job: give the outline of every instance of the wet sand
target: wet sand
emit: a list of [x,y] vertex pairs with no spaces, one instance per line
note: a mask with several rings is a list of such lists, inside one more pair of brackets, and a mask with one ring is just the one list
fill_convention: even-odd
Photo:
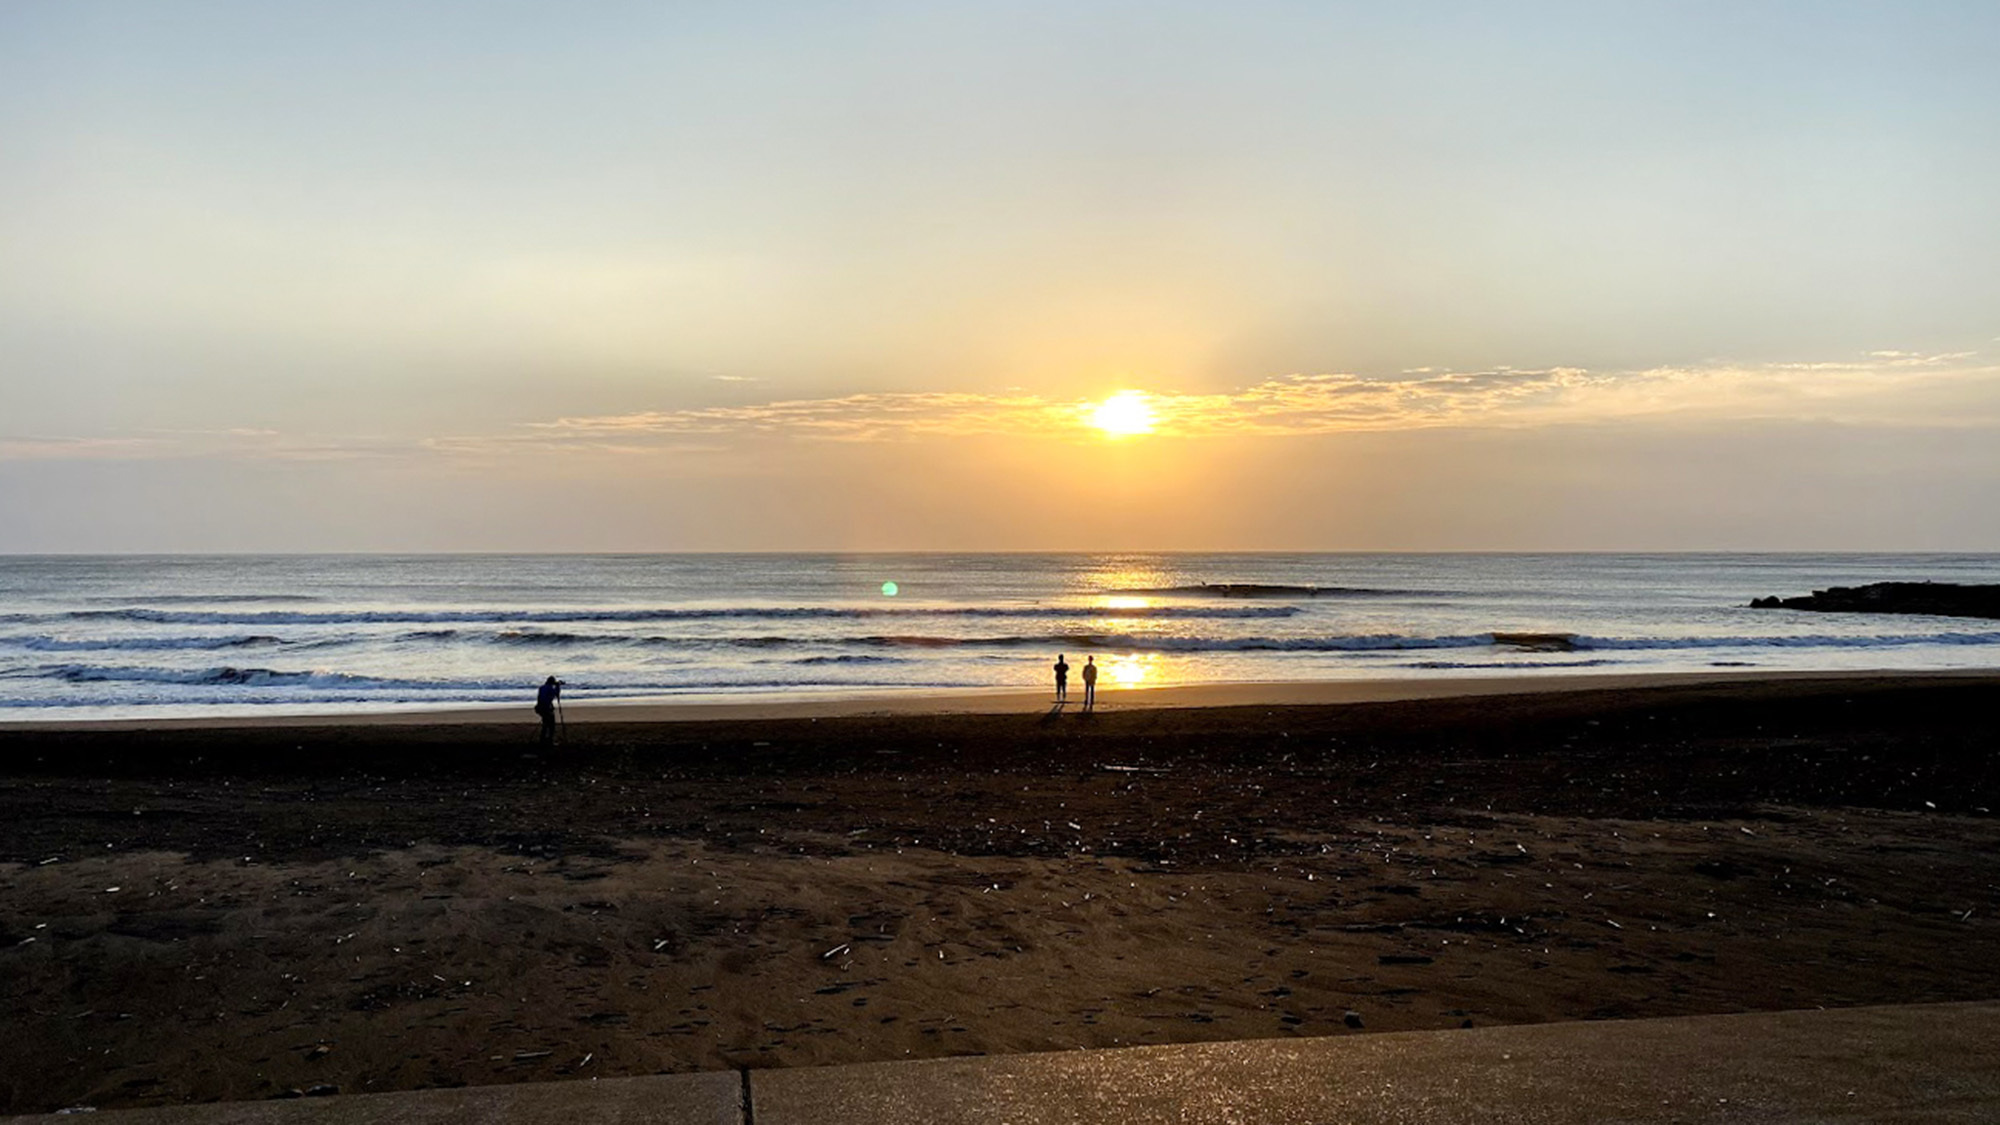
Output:
[[[1163,685],[1100,683],[1098,710],[1108,713],[1143,709],[1335,704],[1634,689],[1701,684],[1855,679],[1855,673],[1810,671],[1758,672],[1697,671],[1534,674],[1272,682],[1224,682]],[[739,694],[724,698],[700,696],[565,704],[568,723],[636,723],[902,715],[1018,715],[1052,707],[1052,688],[1028,689],[1010,687],[936,692],[893,690],[799,694]],[[471,724],[515,725],[523,721],[531,691],[524,691],[521,705],[385,710],[334,715],[263,711],[247,715],[193,719],[83,720],[9,717],[0,720],[0,730],[152,730],[347,726]],[[1959,671],[1897,671],[1867,677],[1922,682],[1978,682],[1994,673]],[[1065,710],[1078,711],[1082,692],[1080,679],[1072,682]]]
[[0,730],[0,1112],[482,1083],[1153,1043],[2000,996],[1999,676],[1862,676],[1568,685],[1564,692],[1331,704],[1273,697],[1256,705],[1049,711],[913,713],[577,721],[555,754],[534,746],[532,724],[410,718],[391,723]]

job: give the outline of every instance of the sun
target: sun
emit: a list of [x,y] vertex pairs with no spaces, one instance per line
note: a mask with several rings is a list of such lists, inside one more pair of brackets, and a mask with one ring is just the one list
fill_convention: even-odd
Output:
[[1155,427],[1155,414],[1144,391],[1124,390],[1113,394],[1095,407],[1091,415],[1091,422],[1108,436],[1121,437],[1150,433]]

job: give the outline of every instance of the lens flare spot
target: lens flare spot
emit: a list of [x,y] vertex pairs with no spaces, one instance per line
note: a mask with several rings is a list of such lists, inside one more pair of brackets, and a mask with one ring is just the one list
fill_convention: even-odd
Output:
[[894,597],[898,595],[899,591],[899,587],[897,583],[893,581],[884,581],[881,586],[881,592],[886,597]]
[[1113,394],[1095,407],[1091,415],[1092,424],[1111,437],[1123,437],[1151,433],[1155,426],[1156,418],[1152,405],[1144,391],[1124,390]]

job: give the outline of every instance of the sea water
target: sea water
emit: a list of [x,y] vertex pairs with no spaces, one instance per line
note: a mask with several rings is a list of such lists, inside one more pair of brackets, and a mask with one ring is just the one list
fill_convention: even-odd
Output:
[[[544,676],[562,676],[568,700],[702,699],[1043,686],[1058,652],[1075,667],[1094,655],[1107,685],[1661,671],[1993,668],[2000,663],[2000,621],[1748,609],[1751,597],[1886,580],[2000,582],[2000,555],[1938,554],[699,554],[474,556],[0,556],[0,720],[337,712],[513,703],[526,707]],[[1203,583],[1313,588],[1230,596]]]

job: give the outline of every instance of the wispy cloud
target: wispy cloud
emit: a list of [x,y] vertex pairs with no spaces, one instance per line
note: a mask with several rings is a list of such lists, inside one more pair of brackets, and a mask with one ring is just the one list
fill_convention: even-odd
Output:
[[[1511,428],[1638,419],[1715,420],[1781,419],[1879,425],[2000,426],[2000,366],[1978,363],[1975,352],[1931,353],[1883,350],[1852,360],[1652,368],[1634,371],[1595,371],[1571,367],[1454,371],[1418,368],[1387,377],[1334,374],[1289,375],[1220,393],[1147,392],[1159,436],[1186,439],[1258,436],[1278,437],[1448,427]],[[126,459],[225,455],[273,461],[397,457],[497,458],[553,453],[613,456],[710,453],[728,450],[749,439],[863,443],[980,436],[1089,440],[1098,435],[1090,417],[1099,400],[1052,399],[1014,388],[1002,393],[944,392],[877,393],[735,405],[568,417],[528,423],[500,432],[399,439],[349,435],[294,436],[263,429],[145,430],[97,436],[0,436],[0,459]]]
[[1085,404],[1052,402],[1033,395],[942,392],[856,394],[834,398],[787,400],[751,405],[642,412],[618,415],[573,417],[528,426],[543,437],[596,439],[647,434],[696,435],[787,434],[833,440],[867,441],[920,436],[963,436],[977,434],[1045,434],[1080,424]]
[[[833,441],[871,441],[981,435],[1056,437],[1093,435],[1091,416],[1099,400],[1055,400],[1024,393],[909,392],[776,401],[758,404],[563,418],[527,425],[519,436],[524,442],[575,443],[601,449],[654,437],[786,436]],[[1159,434],[1192,437],[1242,433],[1295,434],[1453,424],[1502,411],[1507,405],[1532,404],[1601,377],[1576,369],[1435,374],[1419,379],[1380,380],[1347,375],[1302,375],[1270,380],[1237,391],[1213,394],[1148,393]]]
[[133,437],[22,436],[0,435],[0,460],[69,460],[73,459],[126,460],[157,456],[161,443]]
[[[1417,369],[1390,378],[1337,374],[1290,375],[1219,393],[1148,392],[1159,435],[1192,438],[1243,435],[1277,436],[1476,425],[1512,427],[1664,415],[1958,425],[2000,421],[2000,367],[1969,365],[1974,353],[1926,354],[1896,351],[1848,361],[1682,367],[1602,372],[1570,367],[1457,371]],[[524,442],[641,448],[654,438],[772,436],[845,441],[881,441],[939,436],[1090,437],[1096,400],[1056,400],[1019,392],[996,394],[918,392],[869,394],[734,406],[562,418],[528,425],[519,436]]]
[[0,435],[0,461],[55,460],[158,460],[208,457],[273,461],[323,461],[389,457],[422,449],[421,442],[364,435],[292,435],[264,428],[184,429],[143,428],[110,434],[82,436]]

